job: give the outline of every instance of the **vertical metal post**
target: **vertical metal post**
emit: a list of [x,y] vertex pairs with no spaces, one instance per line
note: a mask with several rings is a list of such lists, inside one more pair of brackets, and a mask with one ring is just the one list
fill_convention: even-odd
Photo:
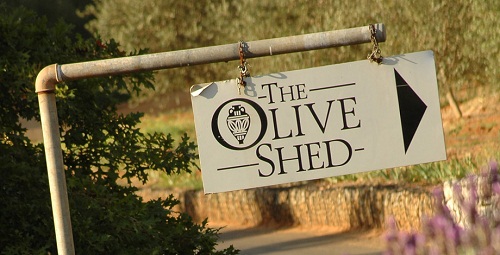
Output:
[[52,210],[53,214],[58,253],[62,255],[74,255],[75,253],[69,207],[65,174],[63,160],[56,103],[55,94],[55,84],[59,82],[57,72],[60,68],[57,64],[48,66],[41,71],[37,77],[36,82],[36,91],[38,95],[45,153],[51,197]]
[[56,233],[56,237],[59,254],[75,254],[74,248],[72,231],[65,175],[63,164],[61,145],[59,134],[58,118],[57,113],[56,102],[54,93],[39,93],[39,102],[41,115],[42,129],[43,134],[55,134],[57,135],[44,136],[44,144],[50,189],[54,222]]

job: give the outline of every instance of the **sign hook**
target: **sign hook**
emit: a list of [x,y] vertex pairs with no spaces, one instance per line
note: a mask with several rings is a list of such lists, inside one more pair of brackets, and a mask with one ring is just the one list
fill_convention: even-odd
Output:
[[244,80],[244,77],[249,77],[250,75],[248,68],[247,62],[245,58],[244,53],[243,47],[246,46],[246,43],[242,41],[239,41],[239,50],[240,64],[238,68],[240,72],[240,77],[237,78],[238,93],[241,95],[241,88],[245,87],[246,83]]
[[372,51],[367,57],[370,61],[371,62],[375,62],[379,64],[381,64],[383,59],[383,57],[381,54],[381,50],[377,41],[376,36],[377,31],[374,24],[370,24],[369,27],[371,35],[371,41],[373,45]]

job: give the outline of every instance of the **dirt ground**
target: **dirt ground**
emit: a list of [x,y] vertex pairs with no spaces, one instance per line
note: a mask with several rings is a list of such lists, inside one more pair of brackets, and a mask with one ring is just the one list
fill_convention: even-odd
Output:
[[[463,115],[460,119],[456,118],[450,106],[445,107],[441,110],[448,157],[456,157],[461,158],[470,156],[474,157],[480,155],[487,157],[492,157],[499,156],[500,148],[500,93],[493,94],[475,97],[474,99],[464,102],[459,105]],[[500,159],[496,158],[497,162]]]

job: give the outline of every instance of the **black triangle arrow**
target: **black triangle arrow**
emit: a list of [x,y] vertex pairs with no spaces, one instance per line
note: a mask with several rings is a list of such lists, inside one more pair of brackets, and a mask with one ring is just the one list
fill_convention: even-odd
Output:
[[405,150],[405,154],[406,154],[422,118],[426,110],[427,106],[413,90],[397,71],[398,70],[394,69],[398,98],[400,114],[402,130],[404,142]]

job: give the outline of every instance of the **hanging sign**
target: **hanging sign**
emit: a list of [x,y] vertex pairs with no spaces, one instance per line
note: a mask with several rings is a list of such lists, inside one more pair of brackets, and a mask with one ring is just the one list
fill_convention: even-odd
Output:
[[382,65],[371,63],[367,60],[245,78],[246,85],[239,94],[235,80],[196,85],[191,88],[193,110],[205,193],[213,193],[336,176],[387,168],[444,160],[446,156],[433,51],[426,51],[384,58]]

